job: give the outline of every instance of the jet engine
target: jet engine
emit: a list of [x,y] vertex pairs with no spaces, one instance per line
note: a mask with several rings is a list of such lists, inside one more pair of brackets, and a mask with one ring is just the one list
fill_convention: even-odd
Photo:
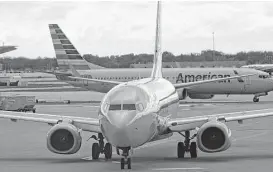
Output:
[[69,124],[62,124],[62,123],[54,126],[50,129],[47,135],[47,146],[50,151],[54,153],[61,154],[72,154],[76,153],[80,149],[82,140],[82,138],[80,134],[79,129],[74,126],[75,125]]
[[212,122],[208,122],[201,126],[197,133],[197,144],[199,148],[201,151],[210,153],[215,152],[220,152],[228,149],[231,145],[231,141],[230,136],[231,138],[231,132],[230,130],[224,123],[216,121],[210,121]]
[[179,98],[179,100],[183,100],[187,98],[186,97],[188,96],[187,90],[185,89],[180,89],[177,91]]
[[210,99],[214,97],[214,95],[208,94],[188,94],[188,96],[192,99]]

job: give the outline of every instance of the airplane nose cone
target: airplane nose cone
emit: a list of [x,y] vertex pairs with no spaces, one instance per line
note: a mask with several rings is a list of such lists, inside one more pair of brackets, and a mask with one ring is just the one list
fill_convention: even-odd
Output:
[[130,123],[135,117],[136,116],[136,112],[134,111],[116,111],[118,112],[113,111],[108,113],[108,119],[110,123],[118,128],[123,128],[130,124]]
[[[118,147],[132,147],[134,148],[141,145],[145,143],[153,137],[156,132],[157,128],[155,122],[154,116],[152,115],[145,115],[138,118],[134,120],[134,114],[122,113],[118,112],[120,113],[114,113],[108,114],[108,118],[102,118],[101,123],[101,130],[106,138],[108,142],[110,142],[113,146]],[[127,116],[124,115],[127,114]],[[123,119],[121,120],[118,119]]]

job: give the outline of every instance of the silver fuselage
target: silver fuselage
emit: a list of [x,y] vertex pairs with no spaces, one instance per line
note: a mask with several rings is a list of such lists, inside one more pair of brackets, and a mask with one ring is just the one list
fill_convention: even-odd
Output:
[[[142,80],[133,81],[118,85],[109,91],[104,97],[101,104],[99,115],[101,130],[103,134],[110,143],[119,148],[128,147],[134,148],[142,145],[148,142],[165,138],[171,136],[173,133],[168,133],[166,124],[167,120],[177,115],[179,97],[173,85],[169,81],[162,78],[154,79],[151,78],[141,79]],[[120,104],[123,106],[133,104],[140,105],[141,108],[123,109],[115,109],[110,106],[116,107]]]
[[[204,84],[190,88],[188,91],[189,94],[253,94],[272,91],[273,89],[273,80],[268,73],[252,69],[236,68],[164,68],[163,71],[163,77],[172,83],[190,82],[202,80],[221,78],[222,77],[235,76],[234,70],[240,75],[255,74],[255,75],[240,79],[236,79],[219,82],[210,83]],[[103,69],[83,71],[78,71],[82,77],[95,79],[108,80],[120,81],[124,82],[149,77],[152,69],[144,68],[132,68],[128,69]],[[56,77],[60,80],[62,80],[74,86],[83,87],[89,90],[106,93],[112,88],[112,85],[97,83],[91,81],[87,81],[73,80],[65,78],[60,78]],[[262,76],[269,76],[266,78],[260,77]]]

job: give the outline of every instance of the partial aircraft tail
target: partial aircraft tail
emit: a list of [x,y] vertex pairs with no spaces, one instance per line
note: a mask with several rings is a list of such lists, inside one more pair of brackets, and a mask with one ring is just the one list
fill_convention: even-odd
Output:
[[99,66],[91,63],[87,63],[79,53],[72,43],[70,41],[63,32],[60,27],[56,24],[49,24],[50,33],[52,38],[53,43],[59,69],[64,70],[71,70],[70,65],[72,65],[75,71],[76,70],[87,70],[97,68],[102,68]]
[[162,2],[158,1],[157,8],[157,13],[156,28],[155,45],[154,59],[153,63],[153,67],[151,75],[151,78],[162,78],[162,60],[161,43],[161,3]]

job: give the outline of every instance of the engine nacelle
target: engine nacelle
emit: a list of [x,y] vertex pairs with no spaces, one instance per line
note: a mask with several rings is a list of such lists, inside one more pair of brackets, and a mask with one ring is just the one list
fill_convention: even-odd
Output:
[[228,128],[224,123],[215,121],[210,121],[212,122],[208,122],[201,126],[197,133],[197,144],[199,148],[201,151],[210,153],[215,152],[220,152],[226,150],[231,146],[231,142],[230,138],[231,136],[231,132]]
[[185,89],[181,89],[177,90],[177,91],[179,98],[179,100],[183,100],[186,99],[187,95],[188,96],[187,90]]
[[47,146],[50,151],[59,154],[72,154],[76,153],[80,149],[82,140],[82,138],[80,134],[79,129],[75,127],[75,126],[71,124],[65,123],[64,124],[60,123],[52,127],[49,131],[47,135]]
[[214,97],[214,95],[208,94],[188,94],[188,96],[192,99],[210,99]]

